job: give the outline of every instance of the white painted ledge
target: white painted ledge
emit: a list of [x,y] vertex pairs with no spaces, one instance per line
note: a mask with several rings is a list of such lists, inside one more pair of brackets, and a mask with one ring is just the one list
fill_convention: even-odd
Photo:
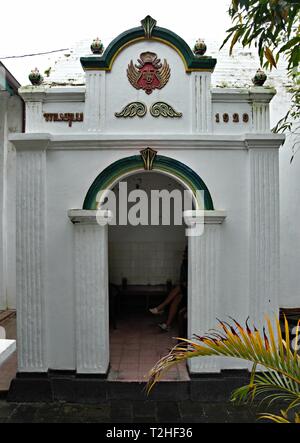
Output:
[[212,150],[247,150],[253,148],[267,148],[278,149],[283,143],[286,137],[282,134],[271,133],[221,134],[214,134],[214,133],[186,135],[187,134],[145,134],[134,135],[130,134],[88,133],[57,134],[43,133],[18,133],[9,135],[9,140],[13,143],[17,150],[27,149],[80,150],[102,150],[100,149],[135,148],[141,149],[150,145],[153,149],[168,150],[174,150],[178,149],[193,150],[205,149]]
[[14,340],[0,339],[0,367],[7,359],[16,349],[16,341]]
[[276,90],[274,88],[266,87],[252,87],[248,88],[212,88],[212,99],[213,103],[231,103],[229,104],[256,102],[264,103],[268,104],[276,94]]
[[95,224],[97,223],[96,216],[97,211],[95,210],[86,210],[76,209],[72,209],[68,211],[68,216],[70,220],[73,224],[83,223],[90,224]]
[[204,210],[196,211],[191,210],[189,211],[185,211],[184,214],[184,219],[187,225],[190,226],[197,224],[222,224],[225,220],[227,216],[227,212],[222,210],[212,210],[208,211]]
[[91,225],[92,224],[94,225],[99,224],[99,226],[103,226],[101,223],[105,221],[108,223],[108,221],[112,219],[112,212],[108,210],[106,211],[104,216],[101,216],[100,211],[94,210],[93,210],[72,209],[68,211],[68,216],[70,220],[73,224],[87,224]]
[[[190,226],[196,223],[213,224],[222,224],[227,216],[227,212],[222,210],[216,210],[206,211],[199,210],[201,211],[185,211],[184,216],[185,222]],[[72,209],[68,211],[68,216],[70,220],[73,224],[97,224],[101,217],[100,218],[97,210],[93,210]],[[107,213],[103,220],[108,220],[112,215],[111,211],[106,211]]]
[[41,102],[45,103],[70,102],[74,102],[76,103],[85,101],[85,86],[74,86],[64,87],[60,86],[55,88],[51,88],[43,86],[35,86],[29,85],[27,86],[23,86],[18,90],[19,94],[25,102]]

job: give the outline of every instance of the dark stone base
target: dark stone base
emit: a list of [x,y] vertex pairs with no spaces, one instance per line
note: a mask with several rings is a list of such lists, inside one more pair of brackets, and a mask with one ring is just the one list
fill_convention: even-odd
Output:
[[100,402],[124,400],[139,401],[151,400],[158,402],[179,401],[224,402],[228,401],[233,390],[244,385],[249,382],[249,371],[223,371],[219,374],[203,374],[196,376],[191,376],[191,381],[179,382],[159,382],[148,397],[146,393],[146,382],[114,382],[101,377],[77,375],[72,371],[50,371],[46,374],[18,374],[12,382],[6,399],[11,402],[53,402],[60,401],[76,403],[96,404]]
[[34,373],[18,373],[15,379],[12,380],[9,391],[8,390],[7,400],[13,402],[17,401],[24,402],[44,402],[52,401],[52,392],[50,379],[48,374]]
[[195,376],[191,375],[191,382],[190,399],[194,401],[213,402],[224,402],[229,401],[233,391],[238,388],[248,384],[251,376],[247,370],[225,370],[218,374],[203,374]]

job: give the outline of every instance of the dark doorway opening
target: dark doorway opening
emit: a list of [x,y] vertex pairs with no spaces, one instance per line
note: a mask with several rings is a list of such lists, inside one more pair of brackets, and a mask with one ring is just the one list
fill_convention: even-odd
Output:
[[[186,245],[185,225],[176,225],[171,215],[171,223],[167,226],[109,226],[109,258],[110,292],[110,368],[109,379],[117,381],[146,381],[150,370],[158,360],[177,344],[176,337],[184,337],[187,320],[181,322],[177,312],[170,328],[167,332],[160,329],[157,325],[167,320],[169,305],[162,315],[154,315],[149,312],[149,308],[159,305],[166,297],[171,289],[178,284],[183,253]],[[128,191],[136,189],[144,189],[148,194],[153,190],[178,190],[183,193],[184,189],[179,183],[169,176],[155,172],[138,173],[126,178]],[[189,380],[188,372],[185,363],[171,369],[163,379],[170,381],[184,381]],[[118,184],[114,189],[118,196]]]

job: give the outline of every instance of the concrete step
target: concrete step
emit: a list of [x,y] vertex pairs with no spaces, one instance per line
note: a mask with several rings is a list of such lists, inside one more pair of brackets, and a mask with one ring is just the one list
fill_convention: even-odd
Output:
[[149,396],[146,395],[146,382],[124,382],[110,381],[102,377],[88,376],[79,376],[74,373],[55,371],[43,374],[18,374],[12,382],[8,395],[8,400],[12,402],[43,402],[60,401],[78,403],[99,403],[99,401],[120,401],[126,400],[143,401],[150,399],[157,402],[182,401],[220,402],[229,401],[232,391],[237,388],[249,383],[249,374],[245,371],[206,375],[201,377],[193,378],[189,381],[167,381],[158,383]]
[[13,340],[0,339],[0,366],[4,363],[9,356],[16,350],[16,342],[17,341]]

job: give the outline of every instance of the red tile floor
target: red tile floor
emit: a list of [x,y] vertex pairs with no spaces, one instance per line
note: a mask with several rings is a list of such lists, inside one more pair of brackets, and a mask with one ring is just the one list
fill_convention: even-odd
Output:
[[[117,329],[110,329],[110,359],[111,363],[108,379],[111,381],[146,381],[148,376],[149,371],[158,360],[163,356],[176,344],[176,340],[171,337],[177,337],[177,331],[176,326],[168,332],[162,332],[157,325],[163,318],[150,314],[144,307],[140,307],[135,311],[122,309],[122,316],[117,319]],[[11,380],[15,377],[17,368],[17,356],[15,351],[0,367],[0,391],[4,391],[9,388]],[[172,367],[162,379],[166,381],[189,381],[189,377],[185,363]],[[16,339],[16,321],[15,314],[10,315],[3,320],[1,318],[4,314],[0,312],[0,323],[6,330],[7,338]]]
[[[168,332],[162,332],[157,325],[163,318],[159,316],[154,316],[145,309],[140,308],[136,311],[122,312],[122,317],[117,320],[117,329],[111,329],[110,334],[110,357],[111,367],[109,375],[109,380],[116,381],[146,381],[148,376],[149,371],[160,358],[168,353],[168,352],[176,343],[175,338],[178,334],[176,326]],[[175,366],[168,371],[162,379],[166,381],[185,381],[189,380],[188,372],[185,363]]]

